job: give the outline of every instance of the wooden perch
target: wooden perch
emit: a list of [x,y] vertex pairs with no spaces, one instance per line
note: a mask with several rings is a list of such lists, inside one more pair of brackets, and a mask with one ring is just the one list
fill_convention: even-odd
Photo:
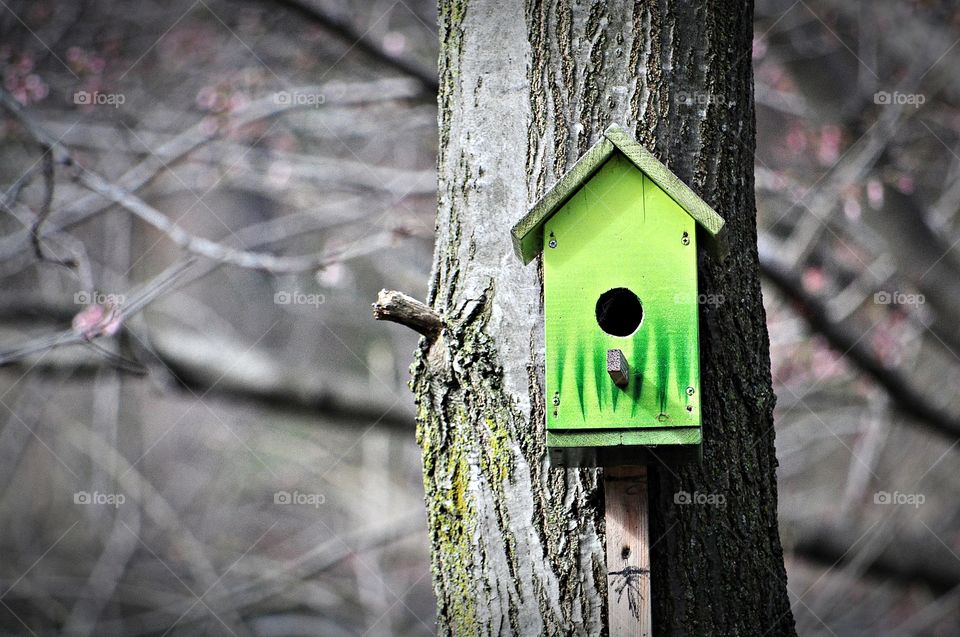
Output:
[[390,321],[398,323],[414,330],[431,340],[435,340],[444,326],[442,318],[432,309],[425,304],[409,296],[397,291],[381,290],[378,295],[377,302],[372,305],[374,319]]
[[607,370],[612,379],[617,387],[623,388],[628,386],[630,369],[626,358],[620,349],[608,349],[607,354]]

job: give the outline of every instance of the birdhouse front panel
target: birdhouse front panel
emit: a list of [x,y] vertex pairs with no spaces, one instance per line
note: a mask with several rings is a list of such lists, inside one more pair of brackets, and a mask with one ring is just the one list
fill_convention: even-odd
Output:
[[626,443],[653,444],[684,441],[687,445],[699,442],[700,412],[696,242],[695,221],[623,154],[614,153],[597,171],[544,225],[543,242],[548,446],[581,445],[583,434],[627,432]]
[[612,125],[514,226],[511,233],[516,254],[526,264],[542,254],[544,279],[546,441],[552,464],[582,466],[644,463],[654,460],[682,460],[699,457],[702,440],[699,351],[697,263],[698,236],[714,258],[722,259],[726,251],[724,220],[651,153],[618,126]]

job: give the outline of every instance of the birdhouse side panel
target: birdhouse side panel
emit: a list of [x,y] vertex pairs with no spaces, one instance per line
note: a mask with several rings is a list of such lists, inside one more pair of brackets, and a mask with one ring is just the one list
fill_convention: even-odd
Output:
[[[545,289],[547,429],[562,430],[688,427],[700,425],[699,364],[695,225],[691,217],[627,159],[616,152],[544,226],[544,283]],[[622,373],[610,374],[607,366],[609,350],[619,350],[627,368],[625,385]]]

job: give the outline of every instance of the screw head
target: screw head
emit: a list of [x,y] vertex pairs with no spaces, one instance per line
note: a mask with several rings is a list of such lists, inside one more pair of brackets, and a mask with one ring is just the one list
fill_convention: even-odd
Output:
[[560,398],[558,394],[555,394],[553,398],[553,404],[554,406],[558,406],[560,403]]
[[693,396],[695,392],[695,390],[692,386],[688,386],[686,390],[686,394],[689,396]]
[[684,245],[689,245],[690,243],[690,239],[687,233],[685,231],[681,239],[681,243]]
[[557,246],[557,240],[555,239],[551,239],[548,244],[550,248],[556,248]]

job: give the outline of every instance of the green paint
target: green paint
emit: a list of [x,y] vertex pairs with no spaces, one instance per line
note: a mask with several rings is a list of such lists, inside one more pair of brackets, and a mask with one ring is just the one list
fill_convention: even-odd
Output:
[[699,427],[672,428],[613,431],[561,432],[547,431],[547,443],[549,447],[599,447],[623,445],[650,446],[685,445],[696,445],[701,443],[702,435]]
[[[547,426],[549,437],[548,446],[577,446],[579,438],[565,436],[580,431],[611,431],[608,444],[667,445],[698,444],[700,419],[696,247],[696,224],[689,214],[620,152],[616,152],[543,224],[546,345]],[[597,300],[605,291],[623,286],[639,296],[643,309],[643,322],[631,336],[619,337],[605,333],[598,324],[595,311]],[[626,388],[617,388],[606,371],[606,351],[613,348],[622,350],[631,367],[631,379]],[[684,435],[664,435],[675,428]],[[560,405],[553,405],[554,396],[559,395]],[[694,387],[693,396],[687,395],[687,387]]]
[[570,197],[574,196],[595,173],[617,151],[650,179],[696,222],[703,230],[709,252],[722,259],[727,252],[725,222],[716,212],[651,153],[615,123],[604,132],[604,136],[579,159],[512,229],[511,233],[515,252],[525,264],[533,260],[544,248],[544,228],[549,219],[560,210]]
[[512,237],[515,251],[527,264],[543,249],[544,221],[560,208],[565,202],[613,153],[615,149],[611,142],[604,138],[586,152],[574,165],[512,229]]
[[[624,131],[614,124],[511,230],[515,250],[525,264],[543,252],[546,343],[547,440],[553,462],[576,464],[592,460],[617,462],[633,448],[654,446],[698,454],[700,442],[699,340],[697,294],[697,234],[715,256],[725,254],[725,221],[662,163]],[[644,318],[636,330],[609,328],[621,337],[606,333],[597,322],[596,307],[600,295],[616,288],[627,288],[641,300]],[[627,387],[617,388],[605,369],[608,349],[621,349],[631,368]]]

